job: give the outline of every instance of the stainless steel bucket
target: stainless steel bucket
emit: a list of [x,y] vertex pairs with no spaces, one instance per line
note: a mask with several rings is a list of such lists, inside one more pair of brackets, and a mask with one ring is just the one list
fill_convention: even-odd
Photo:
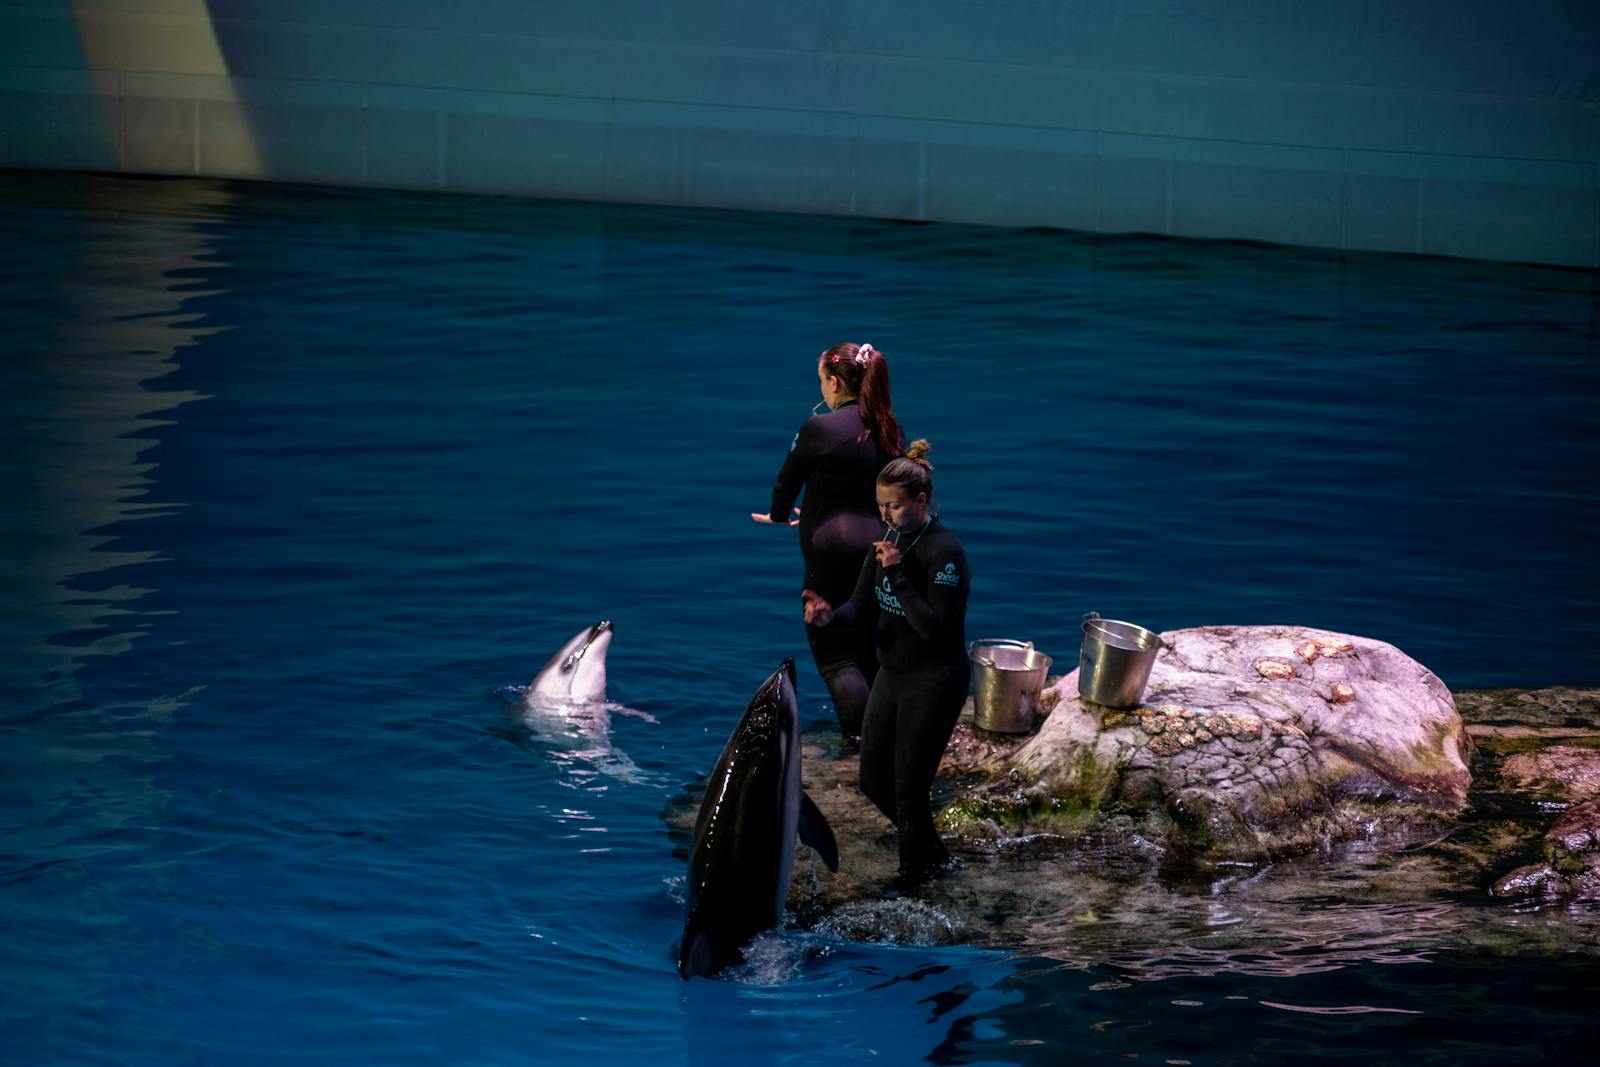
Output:
[[974,701],[974,724],[978,729],[1002,733],[1028,733],[1036,726],[1036,705],[1053,658],[1035,649],[1031,642],[1008,639],[980,639],[969,644],[969,658],[972,664],[971,689]]
[[1079,693],[1081,698],[1107,707],[1118,708],[1132,707],[1139,703],[1156,659],[1163,645],[1156,633],[1131,623],[1101,619],[1097,612],[1084,615],[1079,670]]

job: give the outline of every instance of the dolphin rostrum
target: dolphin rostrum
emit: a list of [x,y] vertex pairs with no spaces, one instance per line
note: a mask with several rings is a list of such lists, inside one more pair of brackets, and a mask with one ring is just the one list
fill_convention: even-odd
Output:
[[614,632],[608,619],[578,632],[556,653],[528,686],[521,690],[520,724],[547,747],[551,760],[579,778],[597,771],[631,781],[643,781],[646,777],[627,755],[611,746],[611,711],[615,711],[654,723],[649,715],[606,701],[606,655]]
[[684,928],[677,969],[684,978],[710,974],[744,960],[740,948],[760,932],[779,924],[786,903],[795,856],[795,837],[817,851],[831,870],[838,869],[838,850],[831,827],[801,786],[801,747],[793,660],[786,660],[755,693],[714,767],[697,819],[690,852]]
[[578,632],[558,651],[532,681],[525,692],[528,697],[536,696],[567,702],[586,703],[604,701],[606,685],[606,655],[612,636],[612,623],[608,620],[602,620],[593,626]]

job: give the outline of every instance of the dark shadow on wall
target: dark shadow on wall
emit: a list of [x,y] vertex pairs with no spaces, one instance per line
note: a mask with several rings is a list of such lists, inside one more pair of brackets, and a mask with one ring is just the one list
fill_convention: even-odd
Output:
[[0,70],[15,74],[0,84],[0,166],[114,171],[120,167],[118,146],[121,117],[116,74],[97,71],[87,57],[70,2],[59,0],[55,4],[0,11]]

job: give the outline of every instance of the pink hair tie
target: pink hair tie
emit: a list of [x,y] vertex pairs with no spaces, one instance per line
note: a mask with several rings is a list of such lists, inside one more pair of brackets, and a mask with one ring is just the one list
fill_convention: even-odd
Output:
[[871,356],[875,351],[870,343],[865,343],[860,346],[854,358],[854,362],[861,365],[865,365],[869,361]]

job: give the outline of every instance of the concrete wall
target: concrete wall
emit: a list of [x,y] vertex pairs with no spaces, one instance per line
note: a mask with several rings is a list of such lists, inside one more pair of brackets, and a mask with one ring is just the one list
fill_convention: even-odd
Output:
[[1592,0],[704,0],[85,0],[0,3],[0,165],[205,175],[884,217],[1254,239],[1297,244],[1600,266],[1600,4]]

